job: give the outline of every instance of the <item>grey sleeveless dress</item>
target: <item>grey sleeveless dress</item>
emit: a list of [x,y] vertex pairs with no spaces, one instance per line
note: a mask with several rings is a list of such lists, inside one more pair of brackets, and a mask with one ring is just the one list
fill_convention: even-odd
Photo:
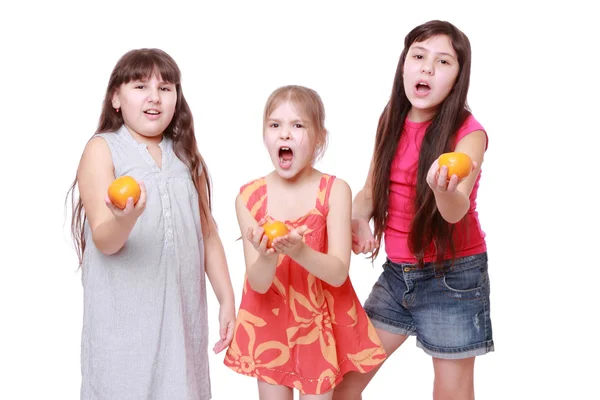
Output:
[[124,125],[116,132],[96,135],[105,138],[111,152],[116,176],[129,175],[145,183],[147,190],[147,204],[123,248],[112,256],[103,255],[94,245],[89,227],[85,227],[87,242],[82,271],[84,298],[81,363],[82,371],[81,399],[126,400],[192,399],[205,400],[211,398],[208,363],[208,335],[204,254],[198,199],[188,168],[173,152],[171,139],[164,137],[160,145],[162,152],[162,168],[158,167],[144,145],[137,142]]

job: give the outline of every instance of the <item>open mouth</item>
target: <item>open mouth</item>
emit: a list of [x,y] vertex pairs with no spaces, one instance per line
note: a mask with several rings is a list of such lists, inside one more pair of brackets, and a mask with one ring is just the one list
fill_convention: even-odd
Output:
[[286,169],[290,167],[292,163],[294,157],[293,155],[293,151],[288,147],[281,147],[279,150],[279,163],[280,167]]
[[416,84],[415,88],[417,93],[423,94],[427,94],[431,89],[429,85],[426,83],[424,82],[420,82]]
[[143,112],[146,114],[149,115],[157,116],[161,114],[158,110],[150,109]]

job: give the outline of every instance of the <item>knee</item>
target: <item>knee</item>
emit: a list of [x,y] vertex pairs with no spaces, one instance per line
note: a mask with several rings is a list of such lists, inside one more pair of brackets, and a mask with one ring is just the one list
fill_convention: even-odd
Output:
[[339,387],[335,389],[334,390],[332,400],[362,400],[362,397],[360,393],[356,393],[355,391],[348,390],[347,388]]
[[434,386],[433,400],[474,400],[474,388],[472,383],[467,380],[450,381],[448,380],[444,381],[436,378]]

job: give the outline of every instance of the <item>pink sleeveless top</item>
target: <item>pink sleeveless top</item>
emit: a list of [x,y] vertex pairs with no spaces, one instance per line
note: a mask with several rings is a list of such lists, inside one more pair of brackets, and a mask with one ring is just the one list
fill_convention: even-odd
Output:
[[[388,218],[384,236],[385,249],[387,256],[391,261],[399,263],[416,263],[416,259],[410,250],[408,244],[408,236],[410,229],[410,225],[414,212],[413,199],[416,192],[416,180],[420,148],[427,128],[431,121],[417,122],[406,120],[401,138],[391,167]],[[470,207],[464,219],[455,225],[454,238],[456,257],[471,255],[486,251],[485,233],[481,229],[476,208],[476,201],[481,171],[470,194]],[[470,114],[458,131],[454,145],[469,133],[479,130],[485,131],[481,124]],[[424,262],[436,261],[435,252],[432,244],[426,253]],[[443,259],[450,259],[452,254],[448,251]]]

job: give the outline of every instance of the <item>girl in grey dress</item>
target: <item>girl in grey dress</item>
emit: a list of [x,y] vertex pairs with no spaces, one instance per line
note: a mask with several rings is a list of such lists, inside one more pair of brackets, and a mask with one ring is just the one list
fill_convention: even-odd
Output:
[[[211,214],[210,183],[207,168],[197,148],[191,112],[182,93],[180,71],[173,59],[159,49],[140,49],[128,52],[117,63],[110,77],[97,132],[86,145],[71,189],[73,204],[72,230],[81,265],[84,303],[81,356],[82,383],[81,399],[131,400],[138,399],[184,399],[205,400],[211,398],[208,362],[208,335],[205,272],[220,304],[220,339],[212,350],[219,352],[226,348],[231,340],[235,318],[234,297],[223,248]],[[131,197],[122,211],[107,198],[107,188],[114,179],[127,174],[140,183],[141,195],[136,204]],[[74,193],[78,186],[79,198]]]

